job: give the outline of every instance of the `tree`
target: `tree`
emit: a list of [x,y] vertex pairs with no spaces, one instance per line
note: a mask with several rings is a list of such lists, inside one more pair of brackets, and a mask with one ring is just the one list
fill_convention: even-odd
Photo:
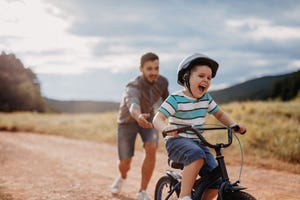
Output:
[[272,94],[272,97],[275,98],[279,97],[281,100],[286,101],[290,100],[296,97],[300,89],[300,69],[299,71],[292,73],[286,78],[276,83],[274,86]]
[[33,111],[44,112],[46,109],[46,104],[41,94],[40,89],[40,85],[36,75],[31,69],[25,68],[21,61],[13,54],[6,54],[4,51],[0,56],[0,111],[8,112],[17,111]]

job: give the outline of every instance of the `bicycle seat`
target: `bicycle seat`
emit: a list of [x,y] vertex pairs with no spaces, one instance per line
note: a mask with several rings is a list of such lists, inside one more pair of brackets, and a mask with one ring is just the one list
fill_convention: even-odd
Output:
[[172,168],[177,169],[181,169],[181,171],[184,167],[184,165],[182,163],[176,162],[172,160],[168,159],[168,165]]

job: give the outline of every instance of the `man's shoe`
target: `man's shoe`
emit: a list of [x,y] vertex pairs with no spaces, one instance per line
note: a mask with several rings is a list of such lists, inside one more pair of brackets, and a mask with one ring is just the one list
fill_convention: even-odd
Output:
[[112,194],[116,194],[120,192],[123,184],[125,180],[126,179],[124,179],[120,176],[118,176],[115,180],[111,186],[111,187],[110,189]]
[[150,200],[150,199],[145,190],[143,190],[138,193],[137,194],[137,200]]

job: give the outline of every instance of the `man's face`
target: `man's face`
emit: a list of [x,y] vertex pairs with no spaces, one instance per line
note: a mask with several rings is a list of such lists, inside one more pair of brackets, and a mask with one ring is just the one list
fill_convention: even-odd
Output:
[[159,76],[159,60],[154,60],[152,61],[146,61],[143,66],[140,67],[140,72],[141,70],[142,74],[146,80],[150,83],[155,83],[157,80]]

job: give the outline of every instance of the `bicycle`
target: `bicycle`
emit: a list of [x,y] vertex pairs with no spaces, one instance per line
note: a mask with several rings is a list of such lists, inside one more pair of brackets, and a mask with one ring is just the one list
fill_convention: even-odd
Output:
[[[217,200],[253,200],[257,199],[250,194],[241,190],[246,190],[246,187],[238,185],[240,182],[239,178],[236,182],[232,183],[229,179],[225,162],[222,154],[221,149],[229,147],[232,143],[233,130],[239,130],[238,126],[231,127],[219,126],[212,127],[206,128],[196,129],[191,126],[186,126],[181,128],[180,128],[163,132],[163,136],[166,136],[167,133],[172,131],[183,132],[190,131],[194,132],[204,145],[215,150],[216,154],[216,158],[218,165],[212,172],[202,177],[197,178],[194,184],[192,191],[192,199],[200,200],[205,190],[218,181],[223,180],[218,190]],[[178,199],[179,197],[181,185],[181,175],[177,172],[171,169],[166,171],[166,175],[163,176],[157,181],[154,194],[155,200],[165,200]],[[220,143],[212,144],[207,141],[202,134],[203,131],[220,130],[227,130],[227,143]],[[180,163],[173,162],[168,159],[168,163],[171,168],[178,169],[183,169],[183,165]],[[240,145],[241,152],[242,158],[242,163],[240,173],[240,177],[242,172],[243,160],[243,153],[240,141],[236,135],[234,134],[238,141]]]

